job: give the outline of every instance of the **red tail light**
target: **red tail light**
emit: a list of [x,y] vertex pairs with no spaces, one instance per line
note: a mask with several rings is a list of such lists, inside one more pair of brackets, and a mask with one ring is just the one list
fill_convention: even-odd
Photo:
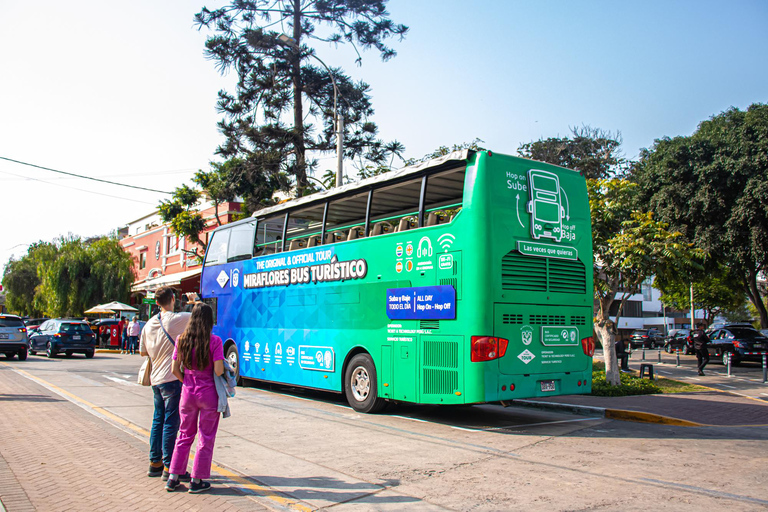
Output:
[[733,343],[734,347],[740,348],[742,347],[742,343],[738,340],[733,340]]
[[52,337],[59,338],[62,336],[60,333],[56,333],[52,335],[54,336]]
[[487,336],[471,336],[471,361],[478,362],[494,360],[504,356],[506,352],[509,343],[507,339]]
[[590,357],[594,356],[595,348],[595,343],[593,337],[582,338],[581,342],[584,354]]
[[18,328],[18,331],[22,333],[26,333],[26,328],[22,327],[23,328]]

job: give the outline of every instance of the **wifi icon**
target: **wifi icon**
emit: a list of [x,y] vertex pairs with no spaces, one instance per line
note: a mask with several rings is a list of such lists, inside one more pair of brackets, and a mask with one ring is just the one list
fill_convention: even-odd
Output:
[[437,241],[441,248],[446,252],[450,249],[455,240],[455,236],[447,233],[440,236]]

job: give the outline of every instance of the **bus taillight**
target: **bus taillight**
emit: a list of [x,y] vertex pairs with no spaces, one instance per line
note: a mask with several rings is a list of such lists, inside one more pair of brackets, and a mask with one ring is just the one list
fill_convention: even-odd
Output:
[[584,354],[590,357],[594,356],[595,350],[595,343],[593,337],[582,338],[581,342]]
[[487,336],[471,336],[471,362],[477,362],[488,361],[499,358],[504,356],[506,352],[509,343],[507,339]]

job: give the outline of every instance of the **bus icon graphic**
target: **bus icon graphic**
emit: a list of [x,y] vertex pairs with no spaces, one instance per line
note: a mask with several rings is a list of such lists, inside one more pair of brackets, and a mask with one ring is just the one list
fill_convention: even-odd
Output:
[[561,204],[560,197],[560,188],[558,176],[551,172],[531,168],[528,172],[529,182],[529,201],[526,208],[531,215],[531,235],[533,239],[550,238],[560,243],[562,237],[562,220],[565,215],[565,210]]

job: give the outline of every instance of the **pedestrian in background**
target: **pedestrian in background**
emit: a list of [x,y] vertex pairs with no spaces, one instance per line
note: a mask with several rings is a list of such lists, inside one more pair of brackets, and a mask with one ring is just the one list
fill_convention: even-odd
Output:
[[172,372],[183,384],[180,408],[181,416],[181,424],[170,468],[170,475],[165,488],[170,492],[175,490],[179,483],[179,475],[186,471],[191,447],[196,435],[198,439],[191,475],[192,479],[188,492],[198,493],[210,490],[211,484],[203,480],[210,478],[213,451],[219,422],[221,415],[218,411],[218,396],[214,378],[224,373],[224,359],[222,339],[212,334],[213,316],[211,307],[203,303],[199,303],[194,306],[187,328],[177,341],[173,356]]
[[696,329],[691,332],[691,336],[698,363],[698,376],[704,376],[703,368],[709,363],[709,355],[707,346],[710,340],[704,330],[704,323],[700,323],[696,325]]
[[127,328],[128,337],[129,341],[129,351],[132,355],[136,353],[138,342],[138,338],[141,330],[141,326],[137,320],[136,316],[133,316]]
[[128,340],[126,334],[126,330],[127,324],[124,318],[118,315],[119,320],[117,328],[118,330],[118,338],[121,350],[121,354],[128,354]]
[[[149,356],[152,365],[151,382],[154,395],[154,413],[150,436],[150,464],[148,477],[158,477],[162,475],[163,479],[167,479],[180,422],[179,407],[181,395],[181,383],[172,371],[172,362],[175,340],[186,328],[190,318],[190,313],[174,313],[175,298],[172,288],[162,287],[157,290],[155,298],[160,310],[158,314],[150,318],[140,333],[140,355]],[[189,481],[189,474],[179,476],[183,480]]]

